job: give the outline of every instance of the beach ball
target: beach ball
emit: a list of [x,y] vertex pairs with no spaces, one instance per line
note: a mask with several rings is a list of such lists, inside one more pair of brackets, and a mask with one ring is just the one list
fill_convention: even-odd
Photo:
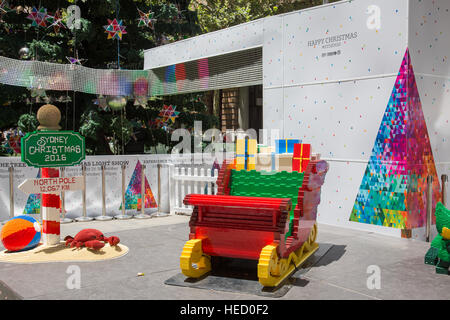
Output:
[[34,218],[30,216],[25,215],[21,215],[8,220],[2,228],[0,234],[0,239],[6,249],[12,252],[17,251],[22,251],[29,250],[36,247],[39,243],[41,238],[41,227],[38,221]]

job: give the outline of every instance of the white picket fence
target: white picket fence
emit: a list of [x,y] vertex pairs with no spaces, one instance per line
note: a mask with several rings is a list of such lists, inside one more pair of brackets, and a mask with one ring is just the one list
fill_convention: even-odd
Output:
[[211,169],[199,168],[193,168],[177,167],[171,166],[170,171],[170,214],[183,214],[188,215],[192,214],[193,207],[182,204],[184,197],[188,194],[216,194],[217,190],[217,187],[215,183],[218,175],[218,169],[214,170],[213,173]]

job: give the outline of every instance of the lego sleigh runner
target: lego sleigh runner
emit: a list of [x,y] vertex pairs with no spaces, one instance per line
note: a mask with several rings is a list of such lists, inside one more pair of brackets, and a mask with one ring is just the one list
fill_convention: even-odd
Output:
[[183,202],[194,207],[190,222],[189,241],[185,244],[180,259],[180,266],[183,274],[188,277],[200,278],[211,270],[211,256],[258,260],[257,271],[259,281],[263,286],[276,287],[319,248],[316,242],[317,230],[316,220],[317,207],[320,202],[320,193],[328,168],[328,162],[321,160],[308,160],[304,172],[292,171],[268,172],[236,170],[236,163],[224,161],[217,180],[218,190],[217,195],[188,194]]

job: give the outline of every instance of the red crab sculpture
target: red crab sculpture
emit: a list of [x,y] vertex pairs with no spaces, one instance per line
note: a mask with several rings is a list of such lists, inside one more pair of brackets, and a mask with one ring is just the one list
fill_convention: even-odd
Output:
[[91,249],[95,250],[99,250],[104,247],[105,243],[108,242],[112,246],[117,245],[120,241],[119,237],[113,236],[109,237],[105,237],[102,232],[96,229],[84,229],[76,234],[75,238],[67,235],[64,239],[66,242],[66,246],[74,247],[79,248],[84,246]]

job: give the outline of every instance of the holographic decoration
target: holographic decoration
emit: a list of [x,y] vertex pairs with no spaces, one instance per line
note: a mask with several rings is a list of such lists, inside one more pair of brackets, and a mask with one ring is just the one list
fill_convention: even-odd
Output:
[[134,83],[134,92],[135,100],[134,105],[136,106],[140,106],[144,108],[148,108],[148,93],[149,85],[148,80],[144,77],[139,77]]
[[408,50],[407,49],[399,72],[374,145],[370,159],[368,164],[350,217],[350,221],[404,229],[410,229],[424,226],[426,218],[426,204],[427,176],[431,175],[433,179],[433,209],[440,198],[440,188],[429,138],[415,77]]
[[47,9],[41,6],[38,10],[36,7],[33,7],[30,14],[26,17],[27,19],[32,20],[32,26],[34,27],[38,27],[40,26],[45,27],[47,26],[46,21],[50,18],[48,17],[52,17],[47,14]]
[[[125,209],[127,210],[131,209],[140,210],[141,208],[141,186],[142,166],[139,160],[138,160],[130,181],[125,194]],[[145,208],[156,208],[157,206],[156,202],[149,184],[147,179],[145,176]],[[122,203],[119,209],[120,211],[122,208]]]
[[106,39],[113,39],[122,40],[123,33],[124,34],[128,34],[125,30],[126,27],[122,25],[124,21],[115,19],[113,20],[108,19],[108,25],[104,25],[105,33],[108,33],[108,38]]
[[[41,195],[42,194],[39,193],[35,194],[30,194],[27,200],[27,202],[24,209],[23,214],[33,215],[36,214],[40,214],[41,200]],[[39,168],[36,178],[41,178],[41,171]]]
[[[139,91],[143,88],[148,91],[147,96],[158,96],[197,91],[210,90],[220,88],[225,80],[221,77],[210,77],[209,58],[173,65],[151,70],[92,69],[82,66],[84,60],[77,57],[66,57],[69,63],[61,64],[43,62],[35,60],[31,61],[23,61],[0,56],[0,83],[13,86],[29,87],[38,87],[34,81],[40,81],[40,88],[46,90],[74,91],[98,95],[133,95],[135,89]],[[55,74],[64,75],[65,82],[63,87],[54,79]],[[241,80],[233,78],[237,83]]]
[[201,85],[204,88],[208,88],[209,86],[209,66],[208,59],[206,58],[204,59],[202,59],[198,60],[198,74],[200,79]]

